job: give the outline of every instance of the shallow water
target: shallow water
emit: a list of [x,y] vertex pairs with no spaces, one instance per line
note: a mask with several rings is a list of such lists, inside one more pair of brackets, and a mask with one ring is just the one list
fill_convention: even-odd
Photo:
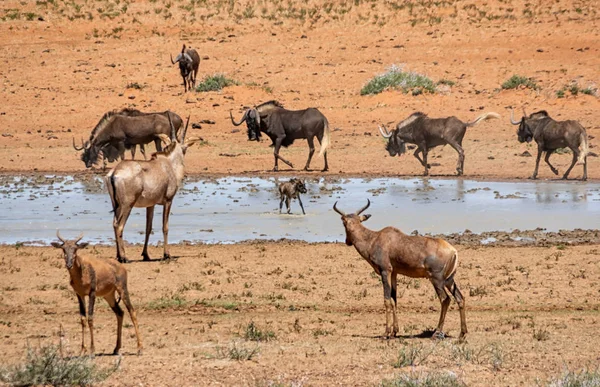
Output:
[[[297,201],[292,201],[292,215],[279,214],[279,202],[276,184],[290,177],[270,178],[227,177],[215,179],[187,179],[174,201],[170,223],[169,242],[175,243],[183,240],[208,243],[231,243],[251,239],[271,239],[288,238],[312,242],[343,241],[345,236],[339,216],[331,209],[334,202],[339,199],[338,208],[347,212],[355,211],[371,199],[371,205],[367,212],[373,217],[364,224],[373,230],[392,225],[408,233],[416,229],[420,233],[443,234],[468,230],[477,233],[485,231],[544,228],[552,232],[560,229],[597,228],[600,209],[600,184],[573,182],[484,182],[461,180],[379,178],[375,179],[312,179],[307,181],[308,193],[302,196],[307,215],[303,217]],[[77,180],[67,176],[10,177],[4,175],[0,187],[0,196],[4,209],[0,215],[0,243],[19,243],[46,244],[55,239],[55,230],[59,228],[63,237],[73,237],[82,230],[91,243],[112,243],[113,235],[110,199],[100,178]],[[143,243],[145,227],[145,209],[134,209],[125,229],[125,239],[131,243]],[[157,206],[154,219],[154,234],[150,239],[151,245],[162,241],[162,206]]]

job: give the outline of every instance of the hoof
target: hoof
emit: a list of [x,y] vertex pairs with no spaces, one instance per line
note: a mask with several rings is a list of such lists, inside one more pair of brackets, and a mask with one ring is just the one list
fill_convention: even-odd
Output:
[[556,175],[560,174],[559,173],[559,171],[555,169],[552,169],[552,172]]
[[117,258],[118,262],[123,263],[131,263],[129,262],[131,261],[126,258]]
[[120,348],[115,348],[113,351],[113,355],[115,355],[115,356],[120,354]]
[[446,335],[441,331],[435,331],[432,336],[432,340],[441,340],[445,339]]
[[164,254],[163,256],[163,260],[170,260],[172,258],[170,254]]
[[537,180],[537,176],[533,175],[534,176],[531,176],[527,179],[533,180]]
[[142,348],[139,348],[137,354],[139,356],[143,355],[143,351]]
[[325,168],[320,171],[322,172],[326,172],[330,169],[327,168]]
[[149,255],[147,254],[141,254],[143,258],[143,261],[151,261],[151,259]]

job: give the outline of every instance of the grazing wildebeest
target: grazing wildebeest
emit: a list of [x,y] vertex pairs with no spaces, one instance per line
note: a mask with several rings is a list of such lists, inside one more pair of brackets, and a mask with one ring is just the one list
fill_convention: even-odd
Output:
[[578,122],[573,120],[561,121],[557,121],[551,118],[545,110],[532,113],[529,117],[523,109],[523,116],[520,121],[514,121],[514,112],[511,108],[511,123],[519,126],[517,134],[519,142],[531,142],[533,138],[536,141],[538,148],[535,168],[531,179],[536,179],[542,153],[546,152],[545,161],[549,166],[555,175],[559,174],[558,170],[549,162],[550,155],[558,149],[567,147],[571,149],[573,156],[572,162],[570,166],[563,175],[562,179],[567,179],[568,176],[575,164],[583,162],[583,181],[587,180],[587,155],[589,150],[587,136],[585,128]]
[[319,156],[324,155],[324,165],[323,172],[328,170],[327,149],[330,143],[330,133],[328,121],[324,115],[316,108],[310,108],[296,111],[286,110],[278,101],[269,101],[250,109],[246,110],[239,123],[235,121],[230,110],[230,117],[233,124],[238,127],[245,121],[248,129],[247,134],[250,141],[260,141],[262,131],[272,140],[274,147],[274,156],[275,160],[274,171],[278,171],[278,159],[293,168],[292,163],[279,156],[280,146],[288,147],[297,139],[306,139],[309,146],[309,155],[304,169],[309,170],[311,160],[315,151],[314,140],[315,135],[320,143],[320,151]]
[[[392,157],[398,155],[403,155],[406,151],[406,147],[405,143],[409,143],[417,145],[414,155],[425,168],[424,175],[427,176],[430,166],[427,161],[428,150],[437,146],[448,144],[456,150],[459,156],[456,169],[459,176],[463,174],[465,157],[462,142],[467,128],[477,125],[480,122],[492,118],[499,118],[500,116],[496,113],[491,112],[482,114],[472,122],[464,123],[454,116],[445,118],[429,118],[426,114],[419,112],[415,112],[404,120],[397,124],[396,129],[389,133],[385,127],[378,127],[383,137],[389,139],[386,149]],[[423,158],[419,158],[419,153],[423,153]]]
[[[103,297],[117,316],[117,341],[113,353],[118,354],[121,347],[121,342],[123,319],[124,312],[119,305],[120,300],[123,300],[132,320],[135,330],[139,355],[142,351],[142,343],[135,311],[129,297],[127,285],[127,271],[121,264],[111,259],[106,259],[90,256],[83,256],[79,254],[78,250],[86,248],[89,243],[78,243],[83,237],[83,232],[74,240],[64,240],[57,229],[57,238],[63,243],[51,242],[52,246],[62,249],[66,266],[70,276],[70,283],[78,298],[82,329],[82,342],[81,351],[82,355],[86,353],[85,338],[86,325],[89,325],[91,340],[90,354],[94,355],[95,351],[94,342],[94,335],[93,316],[96,297]],[[86,316],[85,297],[89,297],[89,308]],[[115,299],[118,293],[119,300]]]
[[[158,135],[163,134],[169,135],[170,131],[169,122],[167,118],[167,112],[153,113],[144,113],[134,109],[124,109],[120,111],[113,111],[105,113],[90,135],[90,139],[79,148],[72,144],[76,150],[84,150],[81,159],[89,169],[98,161],[101,154],[105,155],[107,159],[116,159],[118,154],[123,160],[124,150],[138,145],[142,145],[154,141],[157,151],[162,149]],[[183,123],[181,117],[174,113],[170,112],[175,127],[179,130]]]
[[195,87],[197,74],[199,68],[200,60],[199,55],[195,49],[189,48],[187,50],[184,43],[181,53],[179,53],[174,61],[171,55],[171,60],[172,64],[179,63],[180,73],[183,79],[184,91],[185,92]]
[[[397,275],[399,274],[413,278],[428,278],[433,285],[441,304],[441,313],[434,337],[439,336],[443,337],[443,327],[450,300],[448,293],[453,295],[459,307],[461,324],[460,340],[464,339],[467,332],[464,298],[454,278],[458,265],[458,259],[457,250],[447,242],[441,239],[421,236],[410,236],[393,227],[387,227],[379,231],[373,231],[365,227],[362,223],[370,218],[369,214],[361,215],[370,205],[369,199],[367,205],[353,214],[346,214],[337,208],[337,201],[333,208],[341,217],[346,232],[346,245],[355,247],[359,254],[370,264],[377,274],[381,276],[384,292],[384,303],[386,314],[386,337],[395,336],[399,330],[397,316]],[[393,319],[393,327],[390,321],[390,314]]]
[[293,178],[289,180],[291,181],[281,183],[279,186],[280,200],[279,211],[281,214],[282,207],[285,200],[288,215],[291,210],[290,206],[290,202],[292,198],[297,198],[303,213],[305,216],[305,211],[300,197],[300,193],[306,193],[307,191],[304,183],[299,179]]
[[111,198],[114,215],[113,225],[117,248],[117,259],[121,262],[127,262],[123,241],[123,231],[128,218],[133,207],[146,207],[146,227],[145,242],[142,254],[144,261],[150,260],[147,249],[149,237],[152,230],[152,223],[155,205],[163,205],[163,211],[164,259],[170,258],[168,243],[168,222],[173,199],[182,183],[184,176],[184,157],[188,148],[200,139],[196,138],[190,138],[184,142],[189,122],[189,117],[179,140],[176,137],[176,132],[169,115],[168,120],[171,127],[171,137],[161,133],[159,137],[168,144],[163,151],[154,153],[150,161],[122,161],[109,172],[105,179],[106,185]]

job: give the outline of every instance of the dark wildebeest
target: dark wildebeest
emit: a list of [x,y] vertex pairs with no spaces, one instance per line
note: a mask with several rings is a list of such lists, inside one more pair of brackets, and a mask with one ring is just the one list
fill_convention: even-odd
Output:
[[182,183],[184,176],[184,159],[187,149],[200,139],[192,138],[184,141],[188,125],[183,129],[179,139],[176,138],[176,132],[171,122],[171,129],[170,137],[162,133],[158,136],[167,143],[165,150],[154,154],[149,161],[140,161],[130,160],[122,161],[106,175],[105,182],[110,196],[114,214],[113,225],[115,235],[117,251],[117,258],[119,262],[127,262],[123,240],[123,234],[124,228],[133,207],[146,208],[146,228],[144,248],[142,252],[143,260],[150,260],[147,247],[152,228],[154,209],[156,205],[163,205],[163,257],[166,259],[170,258],[168,242],[168,222],[173,199]]
[[195,49],[189,48],[187,50],[184,44],[181,53],[179,53],[174,61],[171,55],[171,60],[172,64],[179,63],[180,73],[183,79],[184,91],[185,92],[195,87],[197,74],[199,68],[200,60],[199,55]]
[[[399,330],[397,316],[397,278],[398,274],[413,278],[427,278],[433,285],[441,304],[441,311],[439,321],[433,337],[443,336],[443,327],[447,311],[451,300],[449,294],[454,297],[459,307],[461,326],[461,331],[459,339],[463,340],[467,332],[464,297],[455,281],[455,276],[458,265],[458,257],[457,250],[447,242],[441,239],[421,236],[410,236],[393,227],[387,227],[379,231],[374,231],[365,227],[362,223],[370,218],[369,214],[361,215],[370,205],[370,200],[366,205],[355,213],[347,214],[337,208],[337,201],[332,208],[341,216],[346,234],[346,245],[355,247],[358,253],[367,261],[377,274],[381,276],[384,292],[384,303],[386,314],[386,330],[385,334],[388,338],[396,335]],[[393,326],[390,320],[391,316],[393,320]]]
[[[389,133],[385,127],[378,127],[384,138],[389,139],[386,149],[392,157],[398,155],[403,155],[406,151],[406,147],[405,143],[409,143],[417,145],[414,155],[425,168],[424,175],[427,176],[430,166],[427,161],[428,150],[437,146],[448,144],[456,150],[458,154],[457,171],[459,176],[463,174],[464,166],[464,151],[462,147],[462,142],[467,128],[477,125],[480,122],[492,118],[499,118],[500,116],[496,113],[491,112],[485,113],[476,118],[473,122],[464,123],[454,116],[445,118],[429,118],[426,114],[419,112],[415,112],[406,119],[397,124],[396,129]],[[423,153],[423,158],[419,158],[419,153]]]
[[546,152],[545,161],[550,167],[554,174],[558,175],[558,170],[552,166],[549,160],[551,154],[558,149],[567,147],[571,149],[573,156],[572,162],[570,166],[563,175],[562,179],[566,179],[574,166],[578,162],[583,162],[583,175],[582,180],[587,180],[587,166],[588,142],[586,130],[579,122],[571,120],[563,121],[556,121],[549,117],[548,113],[544,110],[533,113],[528,117],[524,109],[521,121],[514,121],[514,113],[511,109],[511,124],[520,126],[517,133],[519,142],[531,142],[533,138],[536,141],[538,148],[535,168],[531,179],[536,179],[542,153]]
[[306,139],[309,146],[309,155],[304,169],[309,170],[311,160],[315,151],[314,138],[316,136],[321,146],[319,156],[324,155],[324,165],[323,172],[328,171],[327,150],[330,143],[330,133],[328,121],[324,115],[316,108],[311,108],[295,111],[284,109],[282,105],[276,101],[270,101],[247,110],[239,122],[235,122],[230,110],[230,117],[233,124],[238,127],[245,121],[248,129],[247,134],[250,141],[260,141],[262,131],[273,141],[275,163],[273,171],[278,171],[278,159],[293,168],[293,164],[279,156],[281,146],[287,147],[298,139]]
[[[120,111],[113,111],[105,113],[90,135],[90,139],[83,144],[79,149],[73,144],[76,150],[84,150],[80,160],[85,162],[87,168],[91,167],[97,162],[100,155],[104,154],[108,160],[116,159],[118,154],[123,159],[125,149],[129,149],[137,145],[142,145],[154,141],[157,151],[162,149],[158,135],[163,134],[169,135],[170,131],[167,112],[155,113],[145,113],[132,109],[124,109]],[[177,114],[170,112],[175,127],[179,129],[183,123],[182,119]]]
[[292,198],[297,198],[303,213],[305,216],[305,211],[300,197],[300,193],[306,193],[307,191],[304,183],[299,179],[293,178],[289,180],[291,181],[281,183],[279,186],[280,200],[280,208],[279,212],[281,213],[282,207],[285,200],[288,215],[291,210],[290,206],[290,202]]

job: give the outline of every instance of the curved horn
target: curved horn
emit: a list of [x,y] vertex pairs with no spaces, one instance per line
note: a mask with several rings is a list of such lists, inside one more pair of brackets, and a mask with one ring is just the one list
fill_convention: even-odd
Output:
[[82,231],[75,240],[74,244],[75,243],[76,244],[83,238],[84,234]]
[[522,108],[524,117],[527,117],[527,114],[525,110],[525,109],[524,105]]
[[57,232],[56,235],[59,240],[64,243],[65,243],[65,241],[61,236],[59,231],[57,228]]
[[367,199],[368,201],[367,205],[362,208],[356,212],[356,215],[359,215],[364,211],[370,206],[370,201],[371,200]]
[[82,139],[82,141],[83,145],[86,150],[91,148],[91,145],[90,141],[86,141],[84,144]]
[[172,122],[171,116],[171,112],[169,111],[167,111],[167,116],[170,126],[171,131],[170,132],[170,139],[174,141],[177,139],[176,136],[176,131]]
[[183,131],[182,132],[181,138],[179,142],[183,144],[184,143],[185,137],[187,133],[188,125],[189,127],[190,116],[188,116],[186,123],[186,125]]
[[514,121],[514,109],[511,108],[511,113],[510,120],[511,124],[515,125],[519,125],[520,123],[520,121]]
[[261,122],[260,119],[260,115],[257,109],[255,109],[257,108],[253,109],[255,113],[255,117],[256,123],[259,129],[258,129],[260,132],[260,126]]
[[334,204],[333,208],[335,212],[336,212],[342,216],[344,216],[345,218],[346,214],[345,213],[337,208],[337,200]]
[[160,140],[164,142],[166,146],[170,145],[172,141],[171,142],[171,138],[163,133],[161,133],[156,136],[158,136]]
[[234,126],[238,126],[242,124],[246,119],[247,117],[248,111],[247,109],[243,116],[241,120],[240,121],[236,123],[232,115],[231,110],[230,112],[230,116],[232,123]]
[[73,136],[73,147],[76,151],[80,151],[84,149],[83,144],[83,139],[82,142],[82,146],[79,148],[77,148],[76,144],[75,146],[75,141]]
[[[390,138],[392,135],[392,133],[388,132],[385,126],[378,126],[381,133],[384,138]],[[385,134],[384,132],[385,129]]]

